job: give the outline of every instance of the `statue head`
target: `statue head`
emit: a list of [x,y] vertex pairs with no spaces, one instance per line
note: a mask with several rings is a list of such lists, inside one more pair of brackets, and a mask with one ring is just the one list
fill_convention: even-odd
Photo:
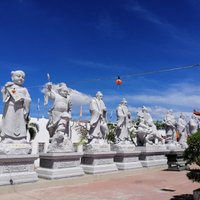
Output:
[[69,91],[67,85],[64,83],[60,83],[58,86],[58,92],[61,96],[66,97],[69,95]]
[[195,114],[192,114],[191,119],[195,119],[196,121],[197,118]]
[[11,74],[11,78],[14,83],[15,84],[20,86],[24,84],[25,73],[21,70],[15,70],[17,71],[12,71]]
[[127,102],[125,98],[123,98],[121,102],[122,105],[127,105]]
[[171,114],[172,115],[173,114],[173,110],[172,109],[168,109],[170,110],[167,110],[167,114]]
[[142,112],[148,112],[147,108],[144,106],[142,106]]
[[183,113],[181,113],[180,116],[180,118],[185,119],[185,117]]
[[96,94],[97,99],[101,100],[103,97],[103,95],[99,90]]

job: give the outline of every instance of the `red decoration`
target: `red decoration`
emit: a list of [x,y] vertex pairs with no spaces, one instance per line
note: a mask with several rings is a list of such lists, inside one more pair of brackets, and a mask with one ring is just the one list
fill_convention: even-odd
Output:
[[200,116],[200,112],[195,110],[194,109],[193,114],[194,114],[198,116]]
[[14,88],[12,91],[13,94],[17,92],[16,91]]
[[116,82],[116,85],[121,85],[122,83],[122,81],[118,75],[118,79],[114,82]]

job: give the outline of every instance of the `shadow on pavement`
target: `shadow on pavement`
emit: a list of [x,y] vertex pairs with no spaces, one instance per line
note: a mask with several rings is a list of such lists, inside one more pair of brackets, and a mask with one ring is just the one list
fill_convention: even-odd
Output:
[[172,196],[174,197],[169,200],[193,200],[193,195],[191,194],[181,194],[183,195],[178,195]]

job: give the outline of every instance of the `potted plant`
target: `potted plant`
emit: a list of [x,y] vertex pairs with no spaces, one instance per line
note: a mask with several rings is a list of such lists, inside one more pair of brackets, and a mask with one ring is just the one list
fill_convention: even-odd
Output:
[[[184,159],[186,160],[186,164],[195,164],[196,166],[196,168],[189,168],[189,172],[187,173],[187,177],[194,182],[199,182],[200,184],[200,128],[198,131],[190,136],[189,136],[187,141],[188,147],[184,152]],[[193,191],[194,200],[199,200],[200,198],[200,189],[198,189]]]

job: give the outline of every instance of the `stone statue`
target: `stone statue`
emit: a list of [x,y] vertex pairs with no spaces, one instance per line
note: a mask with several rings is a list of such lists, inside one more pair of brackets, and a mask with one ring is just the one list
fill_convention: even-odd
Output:
[[166,132],[166,143],[173,143],[177,142],[176,135],[176,120],[173,114],[173,111],[172,110],[168,110],[164,120]]
[[102,99],[103,99],[103,95],[99,90],[96,94],[96,97],[92,99],[92,100],[90,103],[90,111],[91,115],[90,126],[88,143],[94,143],[99,142],[99,139],[101,139],[105,140],[108,133],[108,130],[106,118],[106,107]]
[[72,106],[71,101],[69,97],[69,91],[65,83],[61,83],[57,85],[53,84],[49,81],[45,86],[44,90],[45,96],[45,100],[44,105],[48,104],[48,99],[52,100],[53,102],[53,106],[49,111],[49,120],[46,127],[49,132],[51,138],[51,142],[48,148],[48,152],[70,152],[74,151],[72,143],[69,138],[69,122],[71,118],[71,108]]
[[28,90],[24,87],[23,86],[24,82],[25,74],[23,71],[19,70],[15,71],[11,71],[11,77],[13,82],[7,82],[1,91],[3,96],[4,108],[2,122],[2,130],[1,135],[2,141],[7,142],[18,141],[20,140],[26,142],[27,132],[27,122],[28,118],[31,99]]
[[147,145],[151,145],[156,144],[156,140],[158,140],[158,145],[159,143],[164,144],[164,140],[157,130],[156,126],[155,125],[151,116],[146,107],[143,106],[141,110],[138,112],[139,122],[138,127],[136,132],[137,134],[138,141],[138,145],[142,145],[146,146]]
[[11,71],[11,76],[12,82],[7,82],[4,86],[1,92],[3,96],[4,108],[2,120],[1,134],[0,153],[7,154],[27,154],[31,153],[31,145],[27,141],[27,130],[29,111],[31,99],[28,90],[23,86],[24,82],[25,74],[22,70]]
[[131,126],[131,114],[128,109],[127,104],[127,103],[126,99],[123,99],[121,103],[119,105],[116,111],[117,119],[117,124],[116,135],[116,139],[117,143],[123,142],[126,141],[130,141],[129,130],[129,129]]
[[184,115],[181,113],[179,118],[177,122],[177,129],[180,135],[179,141],[178,142],[181,146],[182,148],[186,148],[187,146],[186,139],[187,141],[187,122]]
[[188,123],[189,135],[193,134],[197,132],[199,127],[199,122],[197,117],[195,117],[197,116],[193,114],[190,119]]

